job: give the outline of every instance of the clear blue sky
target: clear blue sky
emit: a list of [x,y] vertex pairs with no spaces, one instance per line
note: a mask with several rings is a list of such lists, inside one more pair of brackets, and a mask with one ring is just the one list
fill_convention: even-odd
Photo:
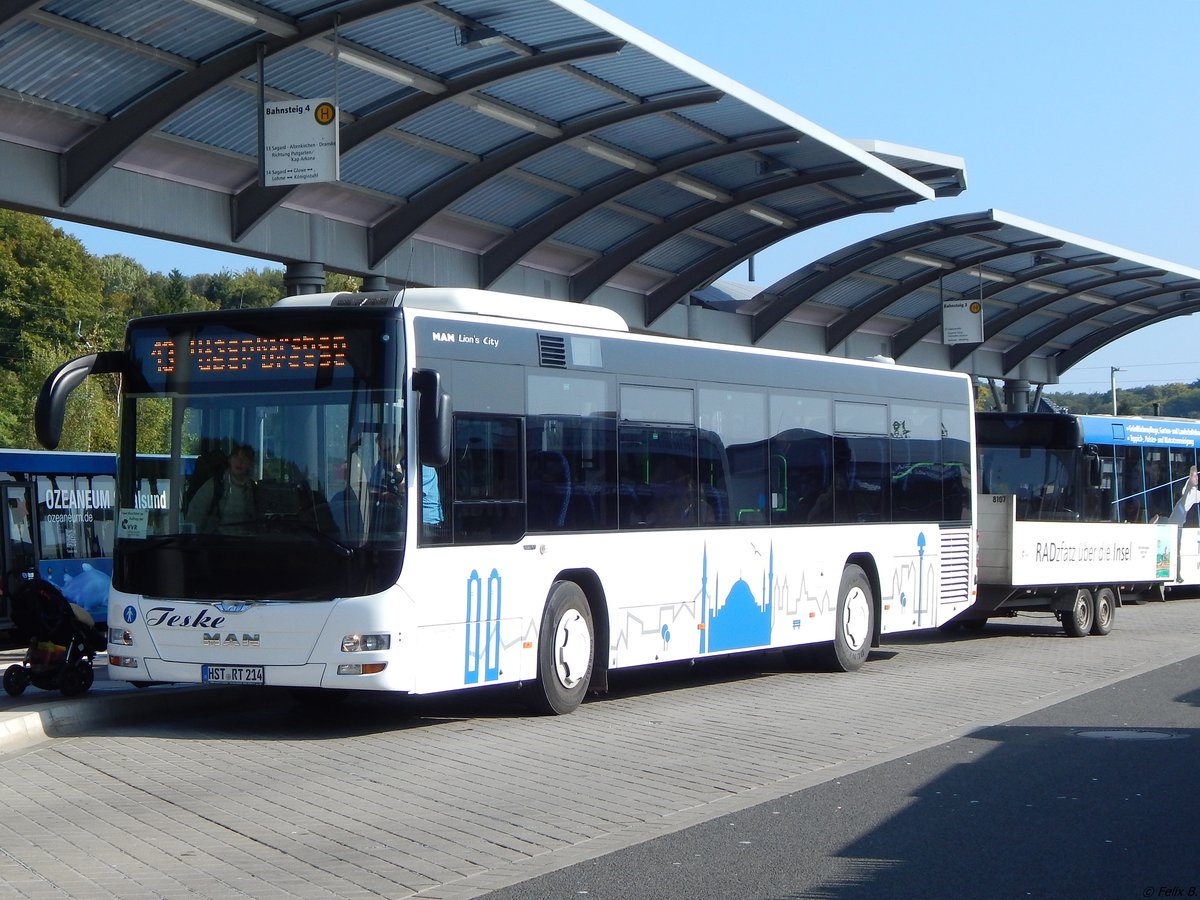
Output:
[[[967,162],[968,190],[958,198],[926,202],[885,215],[861,215],[782,242],[757,258],[757,282],[764,285],[840,247],[913,222],[994,208],[1120,248],[1200,270],[1200,244],[1194,222],[1200,198],[1196,148],[1200,146],[1200,112],[1195,42],[1200,30],[1200,3],[1195,0],[1086,0],[1006,0],[1002,3],[938,0],[906,5],[887,0],[595,0],[594,5],[841,137],[878,139],[959,156]],[[1120,366],[1119,386],[1200,380],[1200,318],[1175,319],[1115,342],[1065,374],[1062,390],[1108,390],[1111,366]],[[58,223],[77,233],[92,253],[126,252],[153,270],[193,273],[264,265],[256,260]],[[729,276],[745,280],[745,265]]]

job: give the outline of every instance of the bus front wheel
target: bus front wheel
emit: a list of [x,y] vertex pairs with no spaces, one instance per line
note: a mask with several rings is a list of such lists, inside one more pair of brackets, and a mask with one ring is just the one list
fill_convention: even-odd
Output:
[[553,585],[543,616],[538,641],[538,673],[536,683],[526,697],[528,704],[535,712],[562,715],[574,711],[584,699],[590,682],[594,653],[594,632],[591,611],[584,591],[574,582],[560,581]]
[[1070,609],[1061,613],[1061,623],[1067,635],[1073,637],[1084,637],[1090,633],[1095,619],[1095,603],[1092,593],[1084,588],[1077,588]]
[[871,648],[874,625],[874,601],[870,582],[863,570],[857,565],[848,565],[843,572],[838,598],[834,641],[828,649],[828,662],[834,670],[848,672],[858,670],[866,660]]

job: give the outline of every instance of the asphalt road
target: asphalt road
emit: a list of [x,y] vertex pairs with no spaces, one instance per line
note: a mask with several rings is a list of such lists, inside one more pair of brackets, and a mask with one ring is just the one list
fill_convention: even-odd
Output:
[[1200,889],[1200,655],[924,751],[872,767],[734,814],[488,894],[489,900],[584,897],[605,900],[637,896],[671,900],[750,898],[1013,897],[1094,898],[1195,897]]

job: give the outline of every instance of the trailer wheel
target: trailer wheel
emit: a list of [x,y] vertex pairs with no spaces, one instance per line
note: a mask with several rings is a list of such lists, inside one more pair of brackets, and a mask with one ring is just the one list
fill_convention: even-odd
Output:
[[1116,612],[1116,596],[1111,587],[1101,587],[1095,594],[1094,620],[1089,633],[1101,636],[1109,634],[1114,624]]
[[827,649],[827,661],[833,670],[849,672],[857,670],[865,661],[870,651],[874,625],[874,604],[870,581],[858,565],[848,565],[843,572],[838,599],[834,641]]
[[1096,612],[1095,601],[1091,592],[1085,588],[1078,588],[1070,609],[1061,613],[1061,623],[1067,635],[1073,637],[1085,637],[1091,632]]
[[585,593],[576,583],[561,580],[553,585],[544,613],[538,638],[538,673],[536,683],[525,699],[532,710],[539,713],[563,715],[574,711],[584,699],[590,683],[594,654],[594,632],[591,612]]

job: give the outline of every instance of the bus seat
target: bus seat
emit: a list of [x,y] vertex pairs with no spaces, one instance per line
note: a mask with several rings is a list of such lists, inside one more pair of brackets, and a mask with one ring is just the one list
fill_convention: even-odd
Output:
[[709,484],[704,484],[703,489],[703,497],[711,515],[708,522],[712,524],[727,524],[729,520],[728,504],[725,492]]
[[537,451],[531,455],[529,464],[527,497],[528,505],[528,525],[531,530],[558,529],[565,527],[572,494],[569,464],[563,454],[555,451]]

